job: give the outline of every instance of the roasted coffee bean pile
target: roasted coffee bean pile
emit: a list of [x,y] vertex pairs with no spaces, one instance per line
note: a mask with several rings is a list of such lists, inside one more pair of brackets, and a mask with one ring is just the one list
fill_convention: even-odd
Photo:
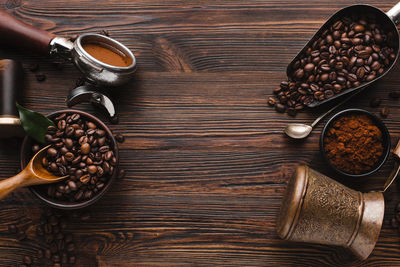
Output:
[[75,264],[76,261],[75,250],[76,247],[73,241],[73,235],[65,232],[66,226],[67,228],[66,218],[62,216],[62,214],[53,211],[49,209],[45,211],[45,213],[42,219],[42,224],[38,225],[36,231],[37,235],[43,238],[45,242],[48,246],[46,249],[37,251],[37,258],[39,259],[43,258],[48,261],[52,263],[54,267],[59,266],[66,264]]
[[[100,128],[94,123],[83,118],[78,114],[65,114],[65,113],[54,119],[56,127],[52,126],[48,127],[45,138],[47,143],[52,146],[47,150],[47,155],[43,160],[42,165],[57,176],[69,175],[69,178],[55,184],[47,185],[47,195],[52,198],[72,202],[78,202],[90,199],[104,188],[109,179],[114,172],[117,162],[110,139],[105,130]],[[37,151],[39,147],[34,145],[33,152]]]
[[346,89],[357,87],[364,83],[371,81],[383,74],[396,58],[395,34],[391,32],[385,32],[374,17],[367,17],[359,18],[355,16],[349,16],[336,21],[329,28],[322,32],[321,36],[308,47],[298,60],[292,64],[288,81],[281,82],[280,86],[273,91],[276,96],[268,98],[268,104],[275,107],[276,111],[282,113],[286,111],[289,115],[293,115],[315,101],[321,101],[330,98]]
[[[36,251],[35,255],[26,255],[22,257],[22,264],[18,265],[21,267],[33,266],[48,266],[59,267],[68,265],[69,266],[73,266],[76,262],[76,258],[75,253],[76,247],[73,236],[72,234],[67,232],[67,222],[69,222],[68,217],[64,215],[59,211],[48,209],[46,209],[43,213],[40,219],[40,223],[36,227],[36,241],[41,247]],[[25,232],[14,224],[9,224],[8,229],[10,234],[17,234],[17,239],[19,239],[18,233],[22,231],[26,237]]]

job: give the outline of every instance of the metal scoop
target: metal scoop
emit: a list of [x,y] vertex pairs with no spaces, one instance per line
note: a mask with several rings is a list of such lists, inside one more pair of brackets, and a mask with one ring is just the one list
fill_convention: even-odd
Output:
[[8,194],[17,189],[21,187],[43,184],[55,183],[68,177],[69,175],[61,177],[58,177],[52,174],[48,171],[42,166],[42,158],[46,155],[47,149],[51,146],[46,146],[37,153],[33,157],[23,171],[16,175],[10,178],[0,181],[0,199],[5,198]]
[[[125,46],[119,42],[109,37],[98,34],[81,34],[74,42],[66,38],[56,36],[48,32],[38,29],[19,20],[4,11],[0,11],[0,42],[9,46],[17,46],[26,50],[38,52],[45,55],[57,56],[71,61],[84,75],[88,81],[98,86],[117,86],[128,82],[132,77],[136,69],[136,59],[132,52]],[[96,44],[106,48],[126,59],[130,63],[127,67],[122,67],[110,65],[103,62],[90,55],[84,48],[84,44]]]
[[368,5],[355,5],[344,8],[340,10],[333,15],[328,20],[315,34],[305,46],[291,62],[287,68],[287,76],[290,78],[295,70],[294,66],[296,62],[306,51],[322,34],[330,26],[339,19],[349,14],[357,14],[365,16],[370,14],[375,16],[378,23],[384,28],[386,32],[393,32],[394,36],[394,46],[396,57],[388,68],[381,75],[370,81],[362,83],[360,86],[344,90],[330,98],[320,101],[315,100],[306,106],[311,107],[315,107],[361,88],[365,87],[386,75],[393,67],[399,55],[399,34],[396,26],[400,21],[400,1],[391,10],[386,13],[375,7]]

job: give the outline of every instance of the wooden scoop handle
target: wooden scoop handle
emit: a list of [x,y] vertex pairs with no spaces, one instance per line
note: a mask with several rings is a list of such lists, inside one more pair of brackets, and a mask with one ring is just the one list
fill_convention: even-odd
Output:
[[50,33],[36,28],[19,20],[12,16],[4,10],[0,10],[0,43],[9,46],[18,47],[37,52],[45,54],[49,54],[49,45],[51,41],[55,36]]
[[4,198],[9,194],[15,190],[21,187],[23,187],[28,185],[27,181],[29,180],[26,172],[22,170],[22,172],[10,178],[0,181],[0,200]]

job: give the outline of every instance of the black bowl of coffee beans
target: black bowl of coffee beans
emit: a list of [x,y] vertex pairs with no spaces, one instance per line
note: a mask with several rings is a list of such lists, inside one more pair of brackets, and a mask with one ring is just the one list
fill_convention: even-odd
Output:
[[106,125],[97,118],[87,113],[80,111],[72,110],[64,110],[51,113],[48,117],[54,122],[55,126],[49,126],[45,138],[46,144],[39,145],[33,141],[30,137],[26,137],[23,142],[21,153],[21,169],[25,167],[33,155],[44,146],[50,145],[47,151],[47,156],[43,158],[42,165],[51,172],[58,176],[70,175],[64,180],[54,184],[33,186],[29,189],[40,199],[52,207],[64,209],[76,209],[85,207],[94,203],[104,195],[116,178],[118,171],[119,160],[118,147],[112,133]]

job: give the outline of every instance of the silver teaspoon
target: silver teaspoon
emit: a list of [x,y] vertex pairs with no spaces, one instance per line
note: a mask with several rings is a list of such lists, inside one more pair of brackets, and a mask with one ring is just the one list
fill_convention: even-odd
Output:
[[299,123],[292,123],[288,124],[284,130],[285,134],[290,137],[296,139],[303,139],[309,136],[313,129],[317,124],[318,122],[337,108],[342,105],[366,88],[367,87],[363,87],[352,94],[341,102],[336,105],[321,115],[310,125]]

